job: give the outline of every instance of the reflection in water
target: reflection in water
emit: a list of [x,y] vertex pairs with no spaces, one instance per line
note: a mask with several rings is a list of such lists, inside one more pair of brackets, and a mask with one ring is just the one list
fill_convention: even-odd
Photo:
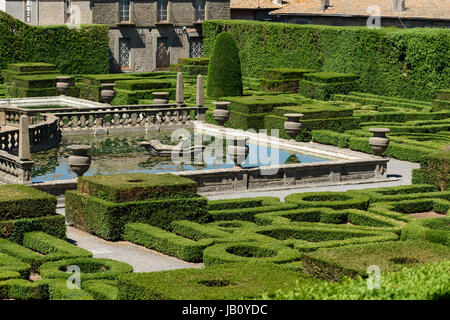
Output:
[[[68,165],[68,158],[72,153],[66,148],[72,144],[87,144],[93,148],[88,152],[92,158],[91,167],[85,175],[87,176],[103,174],[104,175],[120,173],[136,173],[141,172],[152,173],[191,170],[230,168],[234,167],[232,160],[227,156],[226,151],[227,142],[223,141],[223,148],[210,152],[204,154],[204,159],[196,159],[190,162],[190,158],[184,159],[183,163],[174,162],[171,158],[150,156],[144,148],[139,146],[139,142],[159,139],[161,143],[175,145],[178,141],[171,141],[171,131],[164,131],[154,132],[124,133],[98,136],[88,135],[64,136],[59,147],[44,152],[32,154],[32,158],[35,162],[32,172],[33,182],[69,179],[75,178],[76,174],[71,171]],[[250,143],[248,160],[243,164],[243,168],[256,167],[263,165],[317,162],[327,160],[312,156],[297,154],[291,151],[281,150],[264,146],[260,146]],[[208,146],[213,151],[214,137],[205,137],[203,144]],[[191,131],[191,145],[194,145],[194,136]],[[195,144],[200,143],[196,140]]]

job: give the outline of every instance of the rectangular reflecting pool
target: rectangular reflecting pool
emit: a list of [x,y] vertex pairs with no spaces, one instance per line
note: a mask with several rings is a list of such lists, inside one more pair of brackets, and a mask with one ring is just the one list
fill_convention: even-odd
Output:
[[[84,176],[101,175],[107,175],[121,173],[155,173],[232,168],[235,166],[232,160],[227,154],[227,146],[232,144],[230,140],[219,141],[212,136],[205,134],[199,134],[189,131],[190,137],[187,142],[196,145],[201,144],[206,147],[201,157],[194,160],[186,159],[176,162],[169,157],[152,156],[138,143],[155,139],[164,144],[176,145],[178,140],[172,141],[172,131],[148,131],[150,132],[126,133],[117,133],[106,135],[83,135],[63,136],[60,146],[45,152],[32,154],[32,159],[35,163],[32,172],[32,181],[36,183],[41,182],[72,179],[76,177],[75,173],[70,170],[68,163],[68,158],[71,154],[67,147],[74,144],[83,144],[92,146],[89,154],[93,160],[91,166]],[[277,148],[273,145],[266,145],[250,141],[248,144],[249,152],[247,159],[242,165],[243,168],[257,168],[261,166],[272,165],[298,164],[330,161],[328,159]],[[198,139],[200,135],[202,137],[200,141]]]

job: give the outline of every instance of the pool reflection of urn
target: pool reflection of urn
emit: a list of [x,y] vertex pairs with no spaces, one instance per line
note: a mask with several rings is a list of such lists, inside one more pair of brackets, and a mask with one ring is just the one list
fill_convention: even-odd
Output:
[[68,150],[72,151],[72,155],[69,157],[68,161],[70,169],[77,174],[78,177],[83,176],[88,170],[91,164],[91,157],[87,153],[92,147],[88,145],[68,145]]
[[386,133],[387,133],[391,130],[387,128],[370,128],[369,131],[373,133],[373,137],[370,138],[369,141],[370,146],[373,151],[377,156],[381,156],[381,155],[388,147],[390,140],[390,139],[386,137]]
[[249,148],[247,144],[248,138],[244,137],[236,137],[234,138],[233,139],[233,144],[229,146],[228,145],[227,152],[228,154],[232,160],[235,164],[235,168],[242,168],[241,164],[245,161],[248,156],[249,152]]

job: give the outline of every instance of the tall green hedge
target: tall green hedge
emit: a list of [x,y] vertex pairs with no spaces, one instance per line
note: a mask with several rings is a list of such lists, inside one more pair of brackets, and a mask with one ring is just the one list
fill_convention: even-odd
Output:
[[234,35],[239,49],[243,76],[260,77],[268,67],[302,68],[315,69],[330,72],[354,73],[360,77],[362,91],[384,95],[427,100],[435,98],[436,90],[450,87],[450,29],[426,28],[407,29],[385,28],[374,30],[363,27],[340,27],[231,20],[204,21],[203,28],[205,55],[211,56],[214,41],[219,32],[228,31]]
[[241,69],[239,53],[233,34],[226,32],[224,32],[219,35],[215,41],[214,47],[208,70],[208,86],[207,88],[208,96],[218,98],[216,97],[233,96],[243,96],[243,89]]
[[35,27],[27,25],[5,13],[0,11],[0,69],[5,68],[10,63],[30,61],[35,62],[45,62],[55,64],[62,73],[71,74],[107,73],[109,70],[109,48],[108,27],[105,25],[82,25],[80,29],[70,29],[64,25],[40,27]]

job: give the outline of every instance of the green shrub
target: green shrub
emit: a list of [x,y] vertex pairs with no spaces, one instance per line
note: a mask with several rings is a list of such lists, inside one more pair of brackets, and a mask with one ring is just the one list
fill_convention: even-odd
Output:
[[[27,61],[38,61],[53,64],[63,73],[70,74],[106,73],[109,69],[109,49],[108,26],[104,25],[83,25],[79,28],[69,28],[65,25],[40,27],[36,27],[28,25],[18,20],[3,12],[0,12],[0,33],[2,37],[0,41],[0,69],[5,68],[7,64],[11,63]],[[28,68],[30,66],[23,66],[17,69],[21,71],[28,70],[36,70]]]
[[450,230],[449,225],[450,221],[450,217],[446,217],[438,218],[430,218],[410,221],[402,230],[401,235],[401,240],[424,240],[448,246],[450,246]]
[[189,75],[200,75],[198,74],[204,75],[208,75],[208,66],[198,65],[182,65],[181,67],[181,71],[186,74]]
[[194,241],[146,224],[138,223],[130,223],[125,225],[125,228],[123,238],[130,242],[138,244],[150,249],[156,250],[165,254],[173,256],[185,261],[192,262],[201,262],[203,257],[203,249],[212,244],[212,241],[207,240],[203,241]]
[[448,110],[450,109],[450,101],[446,100],[434,100],[432,106],[432,110],[433,112],[437,112],[441,111]]
[[114,280],[118,275],[133,272],[133,268],[126,263],[109,259],[79,258],[74,259],[68,259],[56,261],[51,261],[44,264],[40,267],[39,271],[42,277],[48,279],[68,279],[72,274],[66,272],[69,266],[78,266],[80,270],[81,281],[86,280],[105,279],[110,280]]
[[169,88],[174,87],[175,84],[173,80],[153,79],[140,79],[136,80],[123,80],[115,82],[115,89],[134,90],[141,90],[156,89]]
[[147,273],[134,273],[118,277],[119,300],[223,300],[252,299],[260,296],[264,292],[273,292],[282,288],[288,290],[294,287],[297,280],[302,284],[312,284],[318,281],[300,276],[295,272],[282,269],[274,264],[254,263],[236,263],[231,264],[223,264],[201,269],[187,269]]
[[53,236],[58,238],[65,239],[66,233],[65,217],[61,215],[55,215],[34,218],[25,218],[16,220],[12,220],[0,221],[0,238],[4,238],[18,243],[22,243],[23,237],[25,233],[35,231],[41,231],[49,234]]
[[31,265],[27,263],[23,262],[16,258],[0,252],[0,272],[8,271],[12,271],[17,272],[20,274],[21,278],[27,279],[29,276],[31,268]]
[[2,185],[0,188],[0,220],[8,220],[26,218],[30,218],[46,216],[55,214],[56,206],[56,197],[28,186],[22,185]]
[[125,223],[138,222],[148,224],[165,229],[170,227],[170,223],[175,220],[207,221],[209,218],[206,208],[207,202],[206,198],[201,197],[179,198],[170,198],[158,200],[144,200],[131,202],[117,203],[100,199],[95,197],[87,196],[77,191],[66,191],[66,219],[79,228],[90,232],[107,240],[121,240]]
[[151,174],[131,173],[129,174],[122,174],[103,176],[81,177],[78,181],[78,190],[83,193],[92,196],[105,200],[119,203],[142,200],[169,198],[182,198],[195,197],[197,192],[197,184],[192,180],[171,174],[161,174],[157,175]]
[[410,200],[416,198],[422,198],[426,196],[424,193],[429,193],[431,192],[433,196],[438,189],[434,186],[427,184],[418,184],[416,185],[410,185],[389,187],[379,188],[370,188],[359,190],[347,191],[350,193],[361,193],[369,197],[371,203],[378,202],[383,202],[405,200]]
[[92,253],[86,250],[76,246],[64,240],[56,238],[52,236],[42,232],[32,232],[24,234],[23,242],[23,246],[36,252],[42,254],[41,258],[39,259],[41,262],[73,258],[87,258],[92,257]]
[[69,289],[67,285],[67,280],[59,278],[60,279],[44,279],[35,281],[39,286],[47,288],[48,295],[51,300],[94,300],[93,296],[86,291],[81,289]]
[[237,209],[257,207],[267,205],[275,205],[281,202],[278,197],[259,197],[257,198],[245,198],[231,199],[209,200],[208,203],[208,210],[216,210]]
[[444,151],[446,152],[436,153],[425,155],[420,159],[421,168],[424,179],[427,183],[432,184],[436,186],[442,191],[446,190],[450,190],[450,151]]
[[201,57],[203,58],[181,58],[178,60],[178,64],[181,65],[189,65],[204,66],[208,66],[209,64],[210,59],[209,58],[205,58]]
[[436,300],[441,299],[448,300],[450,297],[450,277],[448,271],[450,264],[449,260],[419,267],[406,268],[398,272],[392,272],[382,273],[382,279],[380,283],[380,289],[369,289],[367,280],[360,277],[356,279],[346,279],[338,283],[323,282],[319,284],[313,284],[309,285],[299,283],[295,289],[290,291],[286,290],[280,290],[275,295],[267,294],[263,298],[287,300],[392,300]]
[[207,91],[208,96],[214,98],[228,96],[243,96],[243,91],[240,59],[239,56],[239,52],[233,35],[227,32],[223,32],[217,36],[209,65]]
[[316,82],[328,83],[339,82],[350,82],[358,80],[358,76],[354,74],[339,73],[333,72],[314,72],[312,73],[306,73],[304,76],[305,79]]
[[235,220],[254,221],[254,216],[259,213],[277,211],[293,209],[297,207],[297,205],[292,203],[288,204],[280,203],[281,204],[257,207],[223,210],[213,210],[209,211],[211,216],[214,221],[229,220]]
[[369,197],[362,195],[356,195],[351,193],[335,192],[310,192],[306,193],[300,193],[292,194],[284,198],[287,203],[294,203],[300,208],[322,207],[326,207],[336,209],[348,209],[350,208],[363,210],[367,210],[369,203]]
[[0,281],[2,281],[12,279],[16,279],[21,277],[20,273],[16,271],[1,271],[0,274]]
[[23,300],[43,300],[48,298],[48,288],[44,285],[42,285],[21,279],[11,279],[9,280],[0,282],[0,298],[6,299]]
[[203,23],[204,50],[207,57],[211,56],[215,39],[223,31],[231,32],[235,36],[240,53],[243,76],[261,77],[266,67],[302,68],[313,69],[328,72],[353,73],[359,76],[361,91],[390,96],[428,100],[434,99],[436,90],[449,87],[449,70],[447,65],[450,42],[450,35],[446,29],[434,28],[419,28],[407,29],[385,28],[374,30],[363,27],[341,27],[317,25],[301,25],[297,24],[231,20],[214,20]]
[[338,281],[344,276],[356,277],[354,276],[368,277],[367,270],[369,266],[374,265],[378,266],[382,272],[398,271],[405,267],[425,264],[434,262],[447,260],[450,256],[450,249],[440,245],[432,244],[422,241],[396,241],[392,242],[388,242],[354,245],[324,250],[320,250],[302,255],[303,271],[314,276],[333,281]]
[[81,285],[82,285],[82,289],[92,295],[95,300],[117,300],[118,294],[118,290],[116,281],[110,280],[90,280],[86,281],[83,281]]
[[322,100],[329,100],[333,94],[345,94],[352,90],[356,89],[356,82],[322,82],[306,80],[302,79],[299,83],[299,87],[298,91],[300,95],[310,98]]

